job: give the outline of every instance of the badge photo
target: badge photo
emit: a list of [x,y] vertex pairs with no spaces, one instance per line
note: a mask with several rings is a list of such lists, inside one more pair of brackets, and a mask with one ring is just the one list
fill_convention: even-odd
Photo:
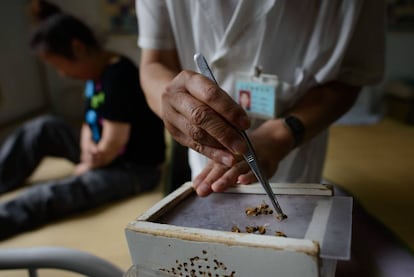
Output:
[[236,77],[234,94],[233,96],[236,102],[240,104],[251,117],[256,117],[266,119],[275,118],[277,114],[276,107],[278,83],[279,83],[276,75],[263,74],[255,75],[238,73]]

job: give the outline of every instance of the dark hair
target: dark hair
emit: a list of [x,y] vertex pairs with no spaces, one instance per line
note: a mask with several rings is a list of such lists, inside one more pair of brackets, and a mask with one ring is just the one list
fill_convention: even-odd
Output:
[[83,43],[90,49],[101,49],[97,39],[91,29],[85,24],[74,16],[62,13],[56,13],[39,23],[33,32],[30,39],[30,46],[36,53],[45,52],[62,56],[68,59],[74,59],[75,57],[72,47],[72,43],[73,39],[77,39]]
[[31,5],[31,15],[35,22],[40,22],[53,15],[58,14],[62,12],[60,8],[56,5],[45,0],[32,0]]

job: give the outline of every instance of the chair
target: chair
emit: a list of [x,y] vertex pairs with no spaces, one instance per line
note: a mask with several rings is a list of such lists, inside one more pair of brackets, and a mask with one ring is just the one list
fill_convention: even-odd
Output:
[[114,265],[96,256],[82,251],[61,247],[35,247],[31,248],[20,248],[0,249],[0,270],[21,269],[27,269],[30,277],[38,277],[37,270],[40,269],[59,269],[79,273],[91,277],[119,277],[123,276],[124,272]]

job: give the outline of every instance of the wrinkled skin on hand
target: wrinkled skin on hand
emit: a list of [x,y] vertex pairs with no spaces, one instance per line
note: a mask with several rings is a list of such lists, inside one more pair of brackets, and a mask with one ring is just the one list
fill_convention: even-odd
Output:
[[176,141],[194,150],[223,165],[232,166],[237,162],[237,157],[239,153],[244,153],[246,149],[246,145],[239,133],[236,129],[243,130],[248,128],[250,124],[248,117],[244,110],[213,82],[207,78],[197,73],[190,71],[183,71],[177,75],[167,87],[162,99],[162,116],[165,126]]
[[[247,145],[238,130],[246,130],[250,124],[247,114],[236,102],[209,79],[192,71],[182,71],[170,83],[162,97],[162,116],[165,126],[176,141],[208,157],[210,161],[204,170],[192,181],[198,195],[206,196],[213,192],[220,192],[233,185],[242,184],[248,184],[256,181],[256,178],[241,155],[247,151]],[[279,162],[292,148],[290,135],[284,126],[282,120],[268,120],[258,128],[249,134],[259,160],[259,165],[266,177],[271,177],[276,172]]]
[[[256,152],[259,162],[260,167],[265,177],[269,178],[274,175],[277,170],[279,162],[287,155],[292,147],[291,142],[285,135],[281,120],[276,120],[272,122],[267,122],[251,133],[250,137]],[[238,156],[236,164],[230,167],[220,164],[214,161],[210,161],[204,169],[193,181],[193,185],[196,191],[199,196],[206,196],[213,192],[220,192],[225,191],[228,187],[240,184],[249,184],[257,180],[247,163],[241,156]],[[281,132],[274,132],[274,136],[269,135],[269,127],[273,130],[277,129]]]

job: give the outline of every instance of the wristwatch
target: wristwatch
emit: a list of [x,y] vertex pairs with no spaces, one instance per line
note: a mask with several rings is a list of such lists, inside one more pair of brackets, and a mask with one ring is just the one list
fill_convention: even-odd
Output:
[[294,147],[295,147],[301,144],[304,138],[305,132],[305,128],[303,124],[300,119],[292,115],[289,115],[283,118],[286,127],[290,130],[292,135],[294,139]]

